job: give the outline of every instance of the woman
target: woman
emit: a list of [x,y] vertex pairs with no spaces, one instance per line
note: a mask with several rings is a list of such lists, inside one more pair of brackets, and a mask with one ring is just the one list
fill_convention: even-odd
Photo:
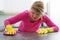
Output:
[[[44,6],[43,2],[39,1],[37,1],[32,4],[34,5],[32,5],[30,10],[26,10],[13,17],[6,19],[4,22],[6,29],[6,34],[13,34],[17,32],[12,28],[12,24],[14,24],[20,21],[21,21],[21,23],[18,28],[19,31],[26,32],[37,32],[39,34],[43,34],[44,33],[45,34],[49,32],[58,32],[59,29],[58,26],[55,25],[49,18],[50,17],[47,17],[44,13],[43,15],[44,11]],[[39,27],[42,22],[45,22],[47,24],[48,28],[39,29]]]

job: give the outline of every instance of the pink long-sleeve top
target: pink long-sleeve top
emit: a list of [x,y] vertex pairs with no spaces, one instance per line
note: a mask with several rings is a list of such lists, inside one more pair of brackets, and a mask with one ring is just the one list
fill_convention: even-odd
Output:
[[39,28],[40,24],[44,22],[46,23],[48,27],[52,27],[54,30],[54,32],[57,32],[59,30],[58,26],[57,26],[49,19],[50,18],[45,15],[42,16],[42,20],[41,18],[38,20],[34,22],[31,22],[30,19],[29,12],[30,11],[26,10],[25,11],[20,13],[17,15],[5,20],[4,22],[5,26],[9,24],[15,24],[16,22],[20,22],[21,20],[21,23],[18,28],[18,30],[25,32],[36,32]]

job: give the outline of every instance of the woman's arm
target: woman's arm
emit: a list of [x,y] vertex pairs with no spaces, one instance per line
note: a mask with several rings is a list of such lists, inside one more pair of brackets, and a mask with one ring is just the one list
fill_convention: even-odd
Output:
[[49,18],[49,16],[48,18],[45,14],[44,16],[44,21],[47,25],[49,28],[53,28],[54,32],[58,32],[59,29],[58,26],[53,23]]
[[17,15],[12,17],[5,20],[4,23],[5,26],[9,24],[13,24],[23,19],[24,19],[24,18],[26,15],[26,11],[25,11],[21,13],[20,13]]

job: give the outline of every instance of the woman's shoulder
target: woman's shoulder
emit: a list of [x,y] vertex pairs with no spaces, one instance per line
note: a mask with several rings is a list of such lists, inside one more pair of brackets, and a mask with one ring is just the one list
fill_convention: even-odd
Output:
[[43,17],[50,17],[46,14],[43,14]]
[[50,17],[46,14],[44,14],[42,15],[43,19],[46,19]]
[[29,13],[29,10],[24,10],[23,12],[25,13]]
[[20,12],[16,15],[28,15],[29,11],[30,10],[24,10]]

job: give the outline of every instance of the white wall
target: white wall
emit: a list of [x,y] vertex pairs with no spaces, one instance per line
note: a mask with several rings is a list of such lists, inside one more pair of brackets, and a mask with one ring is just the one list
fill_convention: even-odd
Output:
[[31,0],[4,0],[4,11],[7,12],[19,12],[23,10],[29,9],[32,2]]
[[[2,2],[5,1],[3,2],[5,3],[1,5],[5,5],[3,7],[3,11],[6,12],[12,12],[13,13],[22,11],[28,9],[30,9],[31,6],[34,1],[38,1],[36,0],[3,0],[3,1],[1,0]],[[49,0],[47,0],[39,0],[44,2],[44,3],[45,8],[48,1]]]
[[3,11],[4,7],[4,0],[0,0],[0,11]]
[[50,3],[50,16],[53,22],[57,24],[59,27],[60,23],[60,0],[51,0]]

